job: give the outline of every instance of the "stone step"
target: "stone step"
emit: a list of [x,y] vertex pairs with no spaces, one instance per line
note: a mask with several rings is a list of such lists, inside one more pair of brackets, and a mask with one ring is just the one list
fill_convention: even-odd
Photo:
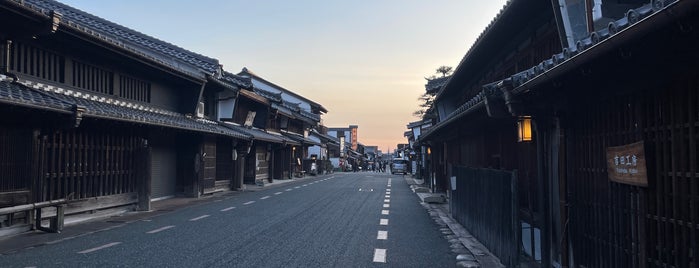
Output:
[[426,193],[422,193],[418,192],[417,194],[422,202],[427,203],[446,203],[446,199],[442,194]]
[[425,187],[414,186],[410,188],[412,188],[413,192],[418,193],[429,193],[431,192],[429,188]]

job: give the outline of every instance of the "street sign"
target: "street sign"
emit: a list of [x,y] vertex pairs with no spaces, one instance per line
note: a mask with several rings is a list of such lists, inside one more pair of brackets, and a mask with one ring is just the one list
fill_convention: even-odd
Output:
[[644,141],[635,143],[613,147],[608,147],[606,150],[608,176],[610,180],[621,183],[647,187],[648,183],[645,152]]

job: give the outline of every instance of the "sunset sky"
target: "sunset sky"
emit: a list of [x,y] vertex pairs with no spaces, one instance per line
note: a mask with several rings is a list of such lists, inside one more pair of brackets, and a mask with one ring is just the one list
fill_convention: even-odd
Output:
[[225,70],[236,73],[245,67],[263,78],[321,104],[330,111],[322,117],[324,125],[331,127],[359,126],[358,136],[361,144],[378,146],[384,152],[395,149],[397,143],[407,143],[403,135],[408,123],[420,119],[411,115],[418,107],[418,98],[424,91],[425,77],[435,74],[435,69],[442,65],[456,67],[471,45],[504,5],[505,0],[422,0],[362,0],[356,1],[316,0],[285,1],[244,0],[199,0],[195,1],[173,0],[62,0],[66,4],[198,53],[219,59]]

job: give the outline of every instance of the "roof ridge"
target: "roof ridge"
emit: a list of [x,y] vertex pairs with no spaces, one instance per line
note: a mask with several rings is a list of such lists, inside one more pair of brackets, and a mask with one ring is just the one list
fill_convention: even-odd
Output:
[[[89,29],[114,38],[121,42],[127,43],[130,45],[139,47],[157,52],[171,58],[180,60],[198,67],[206,67],[205,71],[211,71],[216,68],[219,63],[218,59],[200,54],[189,50],[174,44],[157,38],[134,29],[127,27],[60,2],[52,0],[12,0],[20,4],[30,5],[37,9],[42,13],[46,14],[54,10],[62,14],[64,19]],[[98,25],[90,25],[91,21]],[[198,63],[190,62],[190,60],[198,61]],[[148,46],[153,45],[157,47]]]

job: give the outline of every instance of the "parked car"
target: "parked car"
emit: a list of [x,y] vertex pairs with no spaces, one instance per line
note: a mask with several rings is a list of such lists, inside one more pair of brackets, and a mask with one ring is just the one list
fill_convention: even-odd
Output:
[[394,159],[391,164],[391,174],[398,174],[396,173],[407,174],[408,172],[408,164],[407,160],[401,159]]

